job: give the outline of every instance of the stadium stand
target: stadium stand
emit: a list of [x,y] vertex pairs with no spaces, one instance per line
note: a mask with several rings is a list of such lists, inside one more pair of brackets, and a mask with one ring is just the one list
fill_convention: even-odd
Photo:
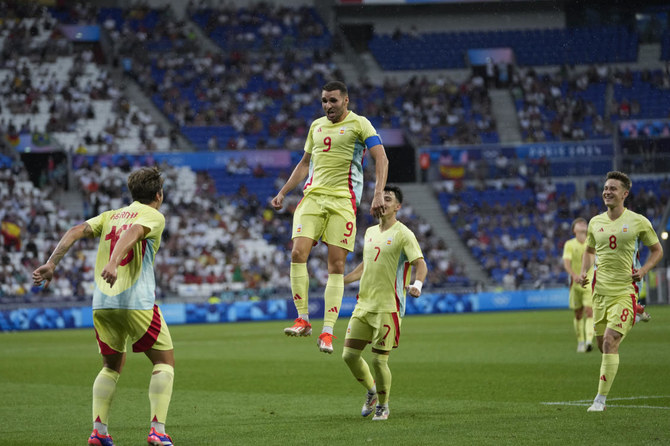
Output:
[[514,50],[517,63],[522,66],[568,65],[622,62],[633,62],[637,59],[638,36],[623,27],[591,27],[587,28],[451,32],[415,33],[400,33],[375,35],[370,42],[370,50],[384,70],[415,70],[467,68],[466,53],[468,49],[509,47]]
[[[66,181],[62,163],[45,172],[35,188],[17,157],[1,155],[3,209],[2,272],[2,302],[36,300],[28,274],[68,224],[129,201],[123,181],[135,162],[124,159],[117,165],[82,155],[143,154],[177,149],[174,131],[159,124],[123,92],[122,84],[132,78],[151,101],[200,152],[276,148],[300,151],[310,120],[321,115],[317,100],[321,85],[331,78],[345,78],[333,54],[337,38],[314,7],[260,4],[211,8],[203,2],[191,2],[183,19],[170,7],[100,8],[84,2],[46,9],[29,2],[8,2],[0,26],[0,130],[10,150],[27,134],[32,144],[54,142],[73,157],[73,174],[82,197],[83,216],[59,208],[53,199]],[[637,67],[638,33],[620,26],[591,26],[583,28],[483,30],[429,33],[374,34],[369,46],[386,76],[399,69],[466,68],[466,49],[508,46],[514,49],[517,64],[509,86],[523,142],[544,142],[618,138],[630,140],[668,137],[670,75],[668,69]],[[276,214],[266,204],[288,174],[282,170],[231,162],[226,168],[193,169],[163,165],[169,182],[165,213],[170,216],[157,266],[160,295],[203,299],[218,294],[241,299],[287,292],[290,249],[290,213],[300,195],[295,191],[288,201],[288,212]],[[495,285],[511,288],[565,284],[565,275],[557,259],[575,216],[591,217],[602,210],[599,188],[591,177],[584,188],[549,177],[556,172],[548,162],[506,158],[497,163],[471,162],[465,171],[468,178],[479,179],[447,191],[442,182],[435,186],[446,217]],[[352,90],[352,109],[370,118],[376,127],[402,129],[413,146],[451,146],[500,142],[490,87],[480,75],[459,71],[424,76],[420,70],[407,78],[346,79]],[[470,287],[474,284],[446,241],[408,205],[399,215],[418,235],[431,270],[426,289]],[[85,301],[91,286],[93,244],[85,241],[70,258],[52,294],[62,301]],[[668,180],[661,176],[635,178],[629,206],[646,215],[659,228],[670,191]],[[99,24],[110,48],[73,43],[58,30],[61,24]],[[319,245],[309,263],[315,289],[325,284],[325,250]],[[624,157],[622,165],[637,174],[652,172],[657,159],[645,152],[645,161],[633,165]],[[357,222],[360,237],[368,225],[369,186]],[[670,36],[666,30],[661,41],[661,59],[669,60]],[[200,32],[216,44],[213,50],[202,43]],[[350,265],[360,261],[360,251],[348,259]],[[51,188],[46,199],[37,200],[40,191]],[[20,249],[12,234],[20,232]],[[547,65],[561,65],[554,73]]]

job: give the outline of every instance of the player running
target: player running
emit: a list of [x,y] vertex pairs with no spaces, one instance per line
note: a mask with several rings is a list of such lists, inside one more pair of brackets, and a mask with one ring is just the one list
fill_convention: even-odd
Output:
[[[592,266],[594,253],[597,257],[597,264],[593,279],[593,296],[595,331],[599,349],[602,353],[598,391],[593,403],[588,409],[589,413],[605,411],[607,396],[617,373],[619,362],[618,348],[622,340],[634,325],[638,306],[636,300],[636,285],[663,257],[663,249],[651,224],[647,218],[625,208],[624,202],[629,193],[632,183],[628,176],[621,172],[614,171],[607,174],[602,196],[608,211],[592,218],[588,225],[587,238],[587,247],[583,255],[580,282],[583,287],[589,284],[588,270]],[[650,248],[650,254],[644,265],[635,269],[635,260],[637,256],[638,240]]]
[[[577,350],[578,353],[588,352],[592,351],[592,342],[594,333],[593,320],[592,297],[591,289],[588,287],[582,287],[579,282],[583,255],[586,248],[587,221],[581,217],[574,220],[572,224],[572,232],[576,236],[565,243],[562,257],[565,271],[570,275],[569,302],[569,306],[574,312],[573,323],[578,343]],[[592,277],[593,273],[592,267],[587,273],[588,277]]]

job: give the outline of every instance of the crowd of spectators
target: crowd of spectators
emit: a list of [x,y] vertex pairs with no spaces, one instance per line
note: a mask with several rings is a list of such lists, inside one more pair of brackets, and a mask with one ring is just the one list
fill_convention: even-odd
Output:
[[[259,197],[249,192],[243,183],[235,194],[219,195],[212,178],[206,171],[196,172],[186,167],[175,168],[164,164],[166,198],[161,210],[166,216],[166,226],[160,251],[156,259],[158,293],[159,297],[203,298],[234,292],[237,298],[290,294],[288,267],[290,262],[292,214],[301,194],[297,190],[286,199],[285,211],[277,213],[269,205],[269,197]],[[135,166],[122,158],[117,166],[107,166],[84,158],[75,173],[79,188],[83,193],[83,215],[73,215],[55,206],[53,200],[30,183],[20,162],[2,170],[0,187],[3,201],[8,204],[3,210],[0,220],[14,224],[19,229],[18,242],[3,232],[2,246],[3,272],[2,296],[17,296],[25,301],[34,301],[37,290],[30,284],[30,272],[44,260],[70,225],[109,209],[119,208],[131,200],[125,185],[127,175]],[[415,232],[430,268],[427,289],[470,285],[462,265],[456,260],[444,242],[435,235],[430,224],[415,217],[410,203],[400,210],[399,218]],[[50,294],[63,301],[86,301],[91,293],[97,240],[80,240],[62,262]],[[358,215],[357,249],[347,260],[351,269],[362,260],[363,236],[367,227],[375,223],[369,214],[370,192],[364,194]],[[312,290],[318,292],[325,286],[327,278],[327,249],[319,243],[309,263]],[[286,179],[280,175],[275,181],[280,187]],[[244,175],[237,172],[230,172],[231,177]],[[9,297],[2,302],[13,302]]]
[[523,139],[528,142],[580,140],[606,137],[612,135],[612,125],[605,111],[605,89],[610,76],[610,69],[606,65],[590,66],[586,71],[574,71],[564,65],[558,73],[538,73],[532,68],[525,70],[517,69],[513,72],[510,90],[516,105],[519,124]]
[[[436,185],[436,192],[441,195],[444,212],[472,253],[495,282],[506,289],[536,287],[564,286],[568,279],[562,265],[561,256],[564,242],[575,236],[570,232],[571,222],[578,217],[589,219],[604,211],[601,194],[601,185],[587,181],[583,192],[577,191],[573,184],[555,184],[549,178],[535,181],[525,182],[501,180],[489,182],[463,191],[453,191],[443,183]],[[649,218],[656,229],[660,227],[664,210],[670,198],[670,181],[667,177],[648,180],[633,181],[633,187],[625,204],[628,208]],[[646,255],[643,251],[643,261]]]

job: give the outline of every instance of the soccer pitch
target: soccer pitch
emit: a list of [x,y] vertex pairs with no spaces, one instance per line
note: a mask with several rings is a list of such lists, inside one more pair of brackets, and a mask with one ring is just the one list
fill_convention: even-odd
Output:
[[[448,444],[461,445],[514,444],[670,444],[670,348],[670,307],[650,307],[652,321],[635,327],[620,349],[621,364],[604,413],[585,412],[597,389],[600,353],[577,354],[569,310],[425,316],[408,316],[403,321],[400,348],[393,351],[389,363],[393,376],[389,421],[374,421],[359,416],[365,390],[353,378],[340,356],[347,322],[342,318],[336,326],[335,354],[327,355],[317,351],[315,334],[308,338],[290,338],[283,335],[284,322],[171,326],[176,358],[175,388],[166,426],[177,446],[218,444],[253,445],[383,444],[404,445]],[[0,445],[84,445],[91,430],[91,385],[101,366],[92,329],[0,334]],[[152,366],[144,355],[130,354],[116,391],[110,419],[110,432],[118,446],[145,443],[149,422],[147,390]],[[318,333],[322,321],[313,321]]]

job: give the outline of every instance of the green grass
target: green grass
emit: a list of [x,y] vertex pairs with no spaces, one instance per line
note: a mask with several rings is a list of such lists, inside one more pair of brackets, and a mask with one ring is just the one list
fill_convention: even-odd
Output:
[[[586,405],[545,405],[541,402],[565,402],[592,399],[597,389],[600,353],[576,354],[570,311],[554,311],[405,317],[400,347],[392,352],[389,364],[393,374],[390,419],[383,423],[359,417],[365,390],[353,379],[340,356],[347,320],[341,320],[336,328],[336,353],[330,356],[318,352],[314,338],[287,338],[280,332],[287,322],[171,326],[177,364],[174,390],[167,428],[178,446],[217,444],[249,445],[284,444],[494,445],[505,444],[561,445],[670,444],[670,359],[668,341],[670,334],[670,307],[652,307],[652,322],[638,325],[621,346],[621,363],[605,413],[586,414]],[[0,445],[84,445],[91,428],[90,415],[91,385],[100,365],[92,329],[75,330],[0,334]],[[117,388],[109,427],[117,445],[145,444],[149,414],[147,390],[151,367],[144,355],[130,354]]]

